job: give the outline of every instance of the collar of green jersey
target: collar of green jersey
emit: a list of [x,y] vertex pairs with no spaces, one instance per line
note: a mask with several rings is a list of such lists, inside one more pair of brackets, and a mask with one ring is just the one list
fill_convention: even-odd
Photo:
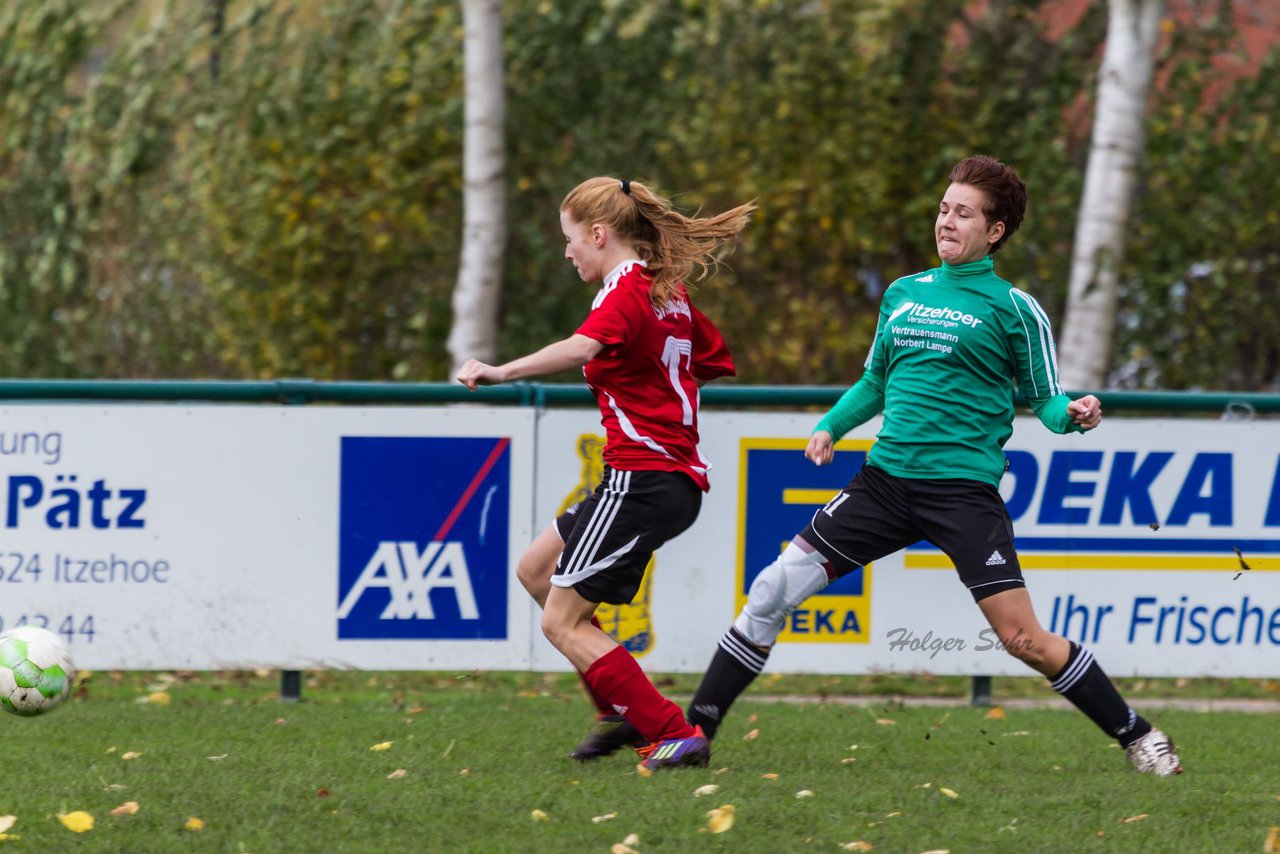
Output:
[[993,274],[994,268],[993,256],[988,255],[976,261],[955,265],[942,261],[942,276],[943,280],[949,279],[958,280],[972,279]]

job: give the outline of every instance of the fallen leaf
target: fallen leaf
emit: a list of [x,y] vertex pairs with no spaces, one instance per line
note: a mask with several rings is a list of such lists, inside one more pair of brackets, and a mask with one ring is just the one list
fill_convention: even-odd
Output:
[[851,744],[848,749],[852,751],[852,750],[856,750],[860,747],[859,746],[858,744]]
[[125,815],[132,815],[137,813],[140,807],[137,801],[128,801],[111,810],[110,814],[114,816]]
[[220,755],[214,755],[206,757],[211,761],[220,761],[228,757],[230,754],[222,754]]
[[933,787],[931,782],[927,782],[918,787],[926,789]]
[[950,849],[934,849],[929,851],[921,852],[921,854],[950,854]]
[[6,832],[16,824],[16,816],[10,815],[0,816],[0,833]]
[[902,815],[901,811],[897,811],[886,814],[886,817],[898,817]]
[[399,779],[404,777],[408,774],[406,769],[397,769],[387,775],[387,779]]
[[378,743],[369,748],[370,751],[375,752],[381,752],[390,749],[394,742],[390,741]]
[[638,834],[632,833],[625,837],[622,844],[629,846],[635,846],[639,844],[640,840]]
[[876,724],[884,726],[893,726],[897,723],[895,720],[884,718],[878,718],[874,720]]
[[949,798],[955,799],[960,797],[958,793],[946,787],[939,787],[938,791],[945,796]]
[[[1017,731],[1001,734],[1005,737],[1028,736],[1031,734],[1029,731]],[[1119,745],[1117,744],[1114,746],[1119,747]]]
[[1149,817],[1148,814],[1140,814],[1128,817],[1120,819],[1120,823],[1132,823],[1145,820]]
[[814,796],[814,793],[810,790],[801,790],[796,792],[795,796],[797,799],[810,798]]
[[319,788],[316,792],[316,797],[330,797],[330,791],[326,788]]
[[716,793],[719,789],[719,786],[714,784],[706,784],[694,790],[693,795],[695,797],[699,797]]
[[58,814],[58,818],[62,825],[72,832],[79,833],[83,833],[93,829],[94,825],[94,819],[92,815],[84,811],[75,811],[65,814]]
[[857,762],[856,757],[846,757],[841,760],[841,764],[851,764]]
[[615,819],[619,814],[615,811],[603,815],[592,817],[592,823],[598,824]]
[[184,824],[184,829],[191,831],[200,831],[204,829],[205,825],[204,821],[196,817],[189,817]]
[[760,732],[758,728],[751,730],[743,736],[743,741],[750,741],[759,738]]
[[1280,854],[1280,826],[1271,826],[1264,847],[1264,854]]
[[624,843],[616,843],[611,846],[610,854],[639,854],[635,849]]
[[535,821],[546,821],[549,817],[547,813],[540,809],[533,809],[531,812],[531,819]]
[[1006,715],[1002,707],[997,705],[992,707],[984,716],[985,719],[992,720],[1006,720]]
[[763,779],[773,780],[777,780],[779,775],[776,773],[769,772],[771,773],[765,773],[761,775]]
[[4,833],[0,833],[0,841],[16,841],[21,839],[20,835]]
[[115,746],[111,746],[113,747],[110,747],[104,751],[106,754],[110,754],[116,752],[117,748]]
[[859,840],[846,843],[840,846],[843,850],[852,851],[869,851],[873,850],[874,846],[872,843],[865,841]]
[[464,777],[469,776],[471,768],[465,767],[459,770],[459,775]]
[[734,805],[727,804],[712,810],[706,814],[709,818],[708,827],[712,833],[717,834],[725,832],[732,828],[734,821]]
[[149,704],[164,706],[170,705],[172,701],[171,695],[164,691],[155,691],[146,696],[146,702]]
[[129,751],[121,755],[121,759],[126,761],[135,759],[141,757],[143,754],[140,752],[133,751]]

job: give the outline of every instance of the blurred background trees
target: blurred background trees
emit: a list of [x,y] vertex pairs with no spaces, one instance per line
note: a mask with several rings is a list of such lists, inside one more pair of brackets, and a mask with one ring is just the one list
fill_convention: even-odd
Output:
[[[459,0],[202,0],[84,4],[70,0],[14,0],[0,12],[0,333],[0,376],[444,380],[462,230],[463,22]],[[571,333],[586,312],[591,294],[565,263],[556,210],[567,189],[596,173],[643,179],[672,194],[684,211],[716,211],[755,198],[762,211],[719,273],[696,290],[698,304],[722,325],[746,382],[846,383],[859,375],[880,294],[898,276],[934,265],[931,224],[949,166],[968,153],[989,153],[1020,167],[1033,193],[1028,221],[999,259],[999,273],[1037,296],[1061,325],[1107,18],[1105,4],[944,0],[793,3],[789,0],[511,0],[503,4],[508,228],[497,344],[502,359]],[[1221,60],[1241,51],[1231,4],[1168,2],[1122,267],[1109,383],[1123,387],[1280,389],[1280,223],[1275,200],[1280,77],[1275,50],[1244,72],[1224,75]]]

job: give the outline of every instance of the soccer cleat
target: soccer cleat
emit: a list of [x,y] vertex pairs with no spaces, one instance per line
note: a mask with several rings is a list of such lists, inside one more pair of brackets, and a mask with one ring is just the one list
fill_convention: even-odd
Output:
[[1182,768],[1171,739],[1161,730],[1154,728],[1126,748],[1126,754],[1136,770],[1142,773],[1152,773],[1162,777],[1182,773]]
[[643,760],[637,767],[638,774],[645,777],[662,768],[689,766],[706,767],[710,758],[710,745],[700,726],[694,726],[694,735],[681,738],[664,740],[640,750]]
[[647,746],[647,742],[624,716],[600,714],[584,741],[571,752],[571,757],[581,763],[611,755],[621,749],[629,746],[639,750]]

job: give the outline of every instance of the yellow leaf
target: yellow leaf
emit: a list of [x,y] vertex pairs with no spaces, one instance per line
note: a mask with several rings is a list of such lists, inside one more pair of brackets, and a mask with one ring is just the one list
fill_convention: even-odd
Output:
[[856,762],[856,757],[848,757],[841,759],[841,764],[852,764]]
[[110,814],[114,816],[123,815],[129,815],[136,814],[139,810],[139,804],[135,801],[128,801],[111,810]]
[[121,755],[121,759],[126,761],[135,759],[141,757],[143,754],[140,752],[133,751],[129,751]]
[[399,779],[404,777],[408,774],[406,769],[398,769],[387,775],[387,779]]
[[374,745],[369,748],[370,751],[377,752],[386,751],[393,745],[393,741],[386,741]]
[[610,854],[638,854],[638,852],[633,848],[624,843],[616,843],[611,846]]
[[1264,854],[1280,854],[1280,826],[1271,826],[1264,847]]
[[75,811],[65,814],[58,814],[58,818],[62,825],[72,832],[79,833],[86,832],[93,829],[94,825],[94,819],[92,815],[84,811]]
[[1142,821],[1148,818],[1148,814],[1140,814],[1128,817],[1120,819],[1120,823],[1132,823]]
[[758,728],[751,730],[743,736],[743,740],[746,741],[754,740],[758,738],[760,734],[760,732]]
[[191,831],[200,831],[204,829],[205,823],[200,819],[196,817],[189,817],[184,824],[184,829]]
[[622,844],[628,846],[635,846],[640,843],[640,839],[636,833],[632,833],[625,837]]
[[875,720],[876,724],[884,726],[892,726],[896,725],[896,721],[891,719],[883,718],[879,718]]
[[814,793],[810,790],[801,790],[796,792],[795,797],[798,799],[810,798],[814,796]]
[[858,840],[841,845],[841,849],[849,851],[869,851],[873,850],[874,846],[872,843],[866,841]]
[[0,841],[16,841],[21,839],[21,835],[10,834],[4,833],[0,833]]
[[594,817],[593,816],[592,821],[595,825],[601,823],[615,819],[618,815],[617,811]]
[[706,784],[694,790],[693,795],[695,797],[699,797],[716,793],[719,789],[718,785],[712,784]]
[[166,706],[170,705],[171,701],[171,697],[167,692],[161,691],[157,691],[149,694],[146,698],[147,703],[155,705]]
[[0,833],[7,832],[16,822],[16,817],[12,815],[0,816]]
[[531,819],[535,821],[546,821],[549,817],[547,813],[540,809],[533,809],[531,812]]
[[706,813],[709,818],[708,826],[711,832],[717,834],[725,832],[732,828],[734,821],[734,805],[727,804]]
[[946,787],[939,787],[938,791],[945,796],[949,798],[955,799],[960,797],[958,793]]
[[1002,707],[997,705],[992,707],[984,716],[985,719],[992,720],[1006,720],[1006,715]]

